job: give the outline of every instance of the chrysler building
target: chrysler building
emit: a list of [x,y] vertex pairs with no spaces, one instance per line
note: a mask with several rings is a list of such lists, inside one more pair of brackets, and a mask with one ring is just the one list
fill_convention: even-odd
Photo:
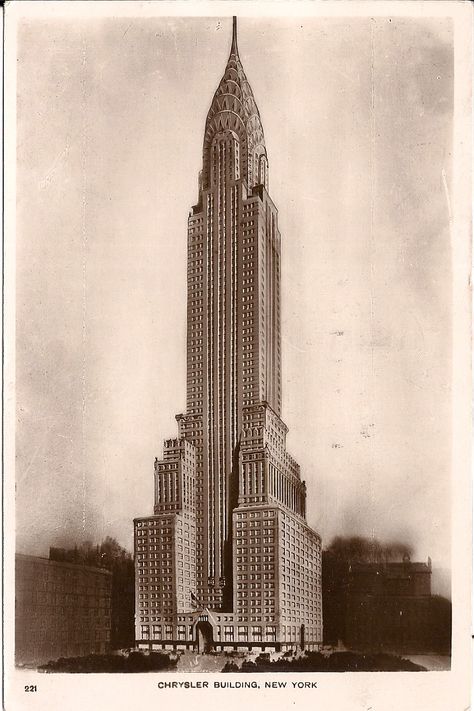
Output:
[[306,488],[297,463],[286,450],[287,427],[281,418],[281,237],[278,226],[278,212],[269,194],[269,164],[260,115],[238,53],[236,21],[234,17],[230,56],[206,117],[198,195],[188,219],[187,314],[187,412],[177,415],[178,436],[165,442],[163,457],[154,461],[155,497],[153,515],[135,519],[136,645],[152,649],[177,648],[199,650],[249,648],[285,649],[295,647],[316,649],[322,642],[321,575],[321,538],[306,524]]

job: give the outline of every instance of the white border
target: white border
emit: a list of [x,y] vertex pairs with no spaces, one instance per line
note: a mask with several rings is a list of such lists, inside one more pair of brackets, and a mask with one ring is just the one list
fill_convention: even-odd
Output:
[[[471,362],[470,357],[471,158],[472,12],[470,3],[445,1],[397,2],[312,2],[234,1],[230,0],[158,2],[25,2],[11,2],[6,9],[5,72],[5,262],[5,401],[4,482],[5,504],[5,685],[6,709],[100,709],[129,710],[137,707],[178,709],[194,703],[225,704],[231,709],[246,704],[276,711],[298,704],[301,708],[341,710],[405,711],[426,709],[430,711],[461,711],[469,706],[469,682],[471,667],[470,623],[471,557],[470,407]],[[277,676],[287,682],[287,691],[219,689],[159,691],[156,686],[157,679],[177,680],[233,682],[255,680],[262,686],[275,675],[132,675],[47,675],[17,670],[13,667],[14,569],[14,460],[15,388],[14,369],[15,315],[15,164],[16,26],[22,18],[42,18],[92,16],[233,16],[301,16],[352,17],[359,16],[452,17],[454,25],[455,69],[455,114],[454,118],[452,220],[453,304],[453,445],[452,462],[453,655],[451,671],[425,674],[402,673],[288,674]],[[318,690],[290,690],[294,680],[318,682]],[[24,694],[23,685],[35,682],[40,689],[36,695]]]

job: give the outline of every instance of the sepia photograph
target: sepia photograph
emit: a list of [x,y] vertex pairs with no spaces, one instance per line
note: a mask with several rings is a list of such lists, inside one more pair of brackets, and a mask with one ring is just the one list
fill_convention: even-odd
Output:
[[470,377],[471,249],[470,162],[472,13],[468,3],[64,2],[12,2],[5,11],[6,174],[4,261],[4,446],[5,709],[133,708],[139,699],[177,709],[194,702],[333,709],[465,709],[469,704],[471,592]]

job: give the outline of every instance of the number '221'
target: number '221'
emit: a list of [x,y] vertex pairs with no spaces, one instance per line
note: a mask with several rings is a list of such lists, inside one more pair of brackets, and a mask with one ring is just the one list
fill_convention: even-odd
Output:
[[37,686],[35,685],[27,685],[24,687],[24,691],[27,692],[37,692]]

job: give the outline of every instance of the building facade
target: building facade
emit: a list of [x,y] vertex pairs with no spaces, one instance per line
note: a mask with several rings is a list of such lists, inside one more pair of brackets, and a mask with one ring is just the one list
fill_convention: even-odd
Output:
[[104,569],[53,561],[45,558],[16,554],[15,579],[15,659],[17,664],[35,665],[65,657],[71,657],[105,653],[109,650],[111,621],[111,573]]
[[449,601],[431,594],[431,560],[426,563],[409,561],[380,563],[345,563],[324,560],[324,574],[323,599],[325,618],[324,641],[328,644],[341,644],[353,650],[397,652],[407,654],[427,653],[450,654],[451,614]]
[[318,647],[322,641],[321,538],[306,524],[306,488],[297,463],[286,451],[287,428],[282,419],[280,303],[281,245],[277,210],[269,194],[269,167],[260,115],[239,57],[235,18],[230,56],[207,115],[197,202],[191,209],[188,222],[187,315],[187,412],[177,416],[178,438],[165,441],[163,458],[155,461],[155,515],[135,520],[136,608],[136,644],[152,648],[180,646],[199,649],[249,647]]

